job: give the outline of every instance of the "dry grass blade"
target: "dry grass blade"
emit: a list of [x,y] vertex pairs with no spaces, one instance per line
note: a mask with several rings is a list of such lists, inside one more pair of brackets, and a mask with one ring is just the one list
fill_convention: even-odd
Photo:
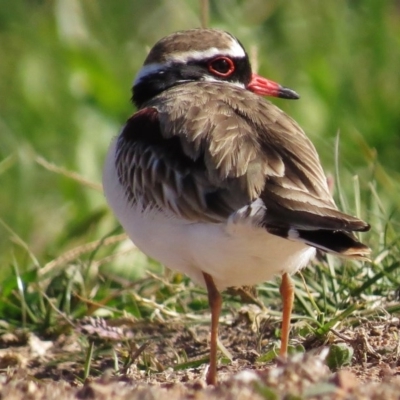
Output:
[[158,317],[156,318],[164,323],[164,320],[161,315],[162,314],[170,318],[174,318],[178,320],[182,320],[183,318],[200,321],[200,320],[204,320],[204,316],[191,313],[185,313],[184,315],[178,312],[172,310],[168,308],[163,304],[159,304],[149,299],[143,297],[132,291],[132,295],[137,302],[144,305],[149,307],[154,310],[152,318]]
[[43,167],[48,170],[72,179],[81,184],[97,191],[103,192],[102,185],[94,182],[90,181],[74,171],[70,171],[62,167],[60,167],[46,160],[42,156],[37,156],[35,159],[36,162]]
[[29,245],[7,224],[1,219],[0,220],[0,225],[7,231],[8,231],[11,236],[10,239],[17,244],[26,251],[29,255],[35,266],[35,267],[39,268],[40,264],[36,257],[30,249]]
[[[39,277],[44,278],[49,274],[59,267],[76,259],[80,256],[87,253],[91,252],[95,250],[101,246],[106,246],[114,244],[122,241],[126,239],[127,235],[125,233],[117,235],[94,241],[74,248],[66,252],[55,259],[46,264],[44,267],[39,270]],[[132,248],[135,249],[135,247]]]
[[43,297],[44,298],[45,298],[51,308],[61,317],[72,327],[75,327],[75,325],[71,319],[64,313],[57,308],[53,303],[52,299],[43,291],[40,289],[38,289]]

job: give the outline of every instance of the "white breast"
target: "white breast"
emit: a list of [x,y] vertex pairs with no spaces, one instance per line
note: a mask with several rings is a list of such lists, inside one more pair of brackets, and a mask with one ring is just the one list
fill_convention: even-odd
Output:
[[225,223],[198,223],[179,218],[169,212],[151,211],[142,212],[141,208],[133,206],[127,202],[123,188],[119,182],[115,166],[115,139],[108,153],[103,178],[104,193],[109,204],[123,227],[136,246],[146,254],[172,269],[186,274],[199,284],[204,285],[202,271],[211,275],[219,290],[231,286],[251,285],[270,280],[274,275],[286,272],[292,273],[306,266],[315,253],[315,249],[299,242],[284,239],[270,234],[264,229],[255,227],[240,220],[231,219]]

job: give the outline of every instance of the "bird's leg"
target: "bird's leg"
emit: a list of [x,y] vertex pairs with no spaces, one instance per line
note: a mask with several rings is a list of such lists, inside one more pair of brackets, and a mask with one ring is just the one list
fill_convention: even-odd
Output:
[[294,287],[292,279],[288,273],[284,273],[282,276],[282,280],[280,288],[280,293],[282,298],[283,304],[282,322],[281,335],[281,341],[280,356],[287,357],[287,353],[289,340],[290,324],[292,310],[293,306],[294,298]]
[[211,276],[207,273],[203,273],[207,289],[208,295],[209,304],[211,311],[211,328],[210,351],[210,363],[209,368],[206,379],[207,384],[215,385],[217,381],[217,348],[218,332],[219,318],[221,310],[222,304],[222,297],[220,293],[216,287],[214,282]]

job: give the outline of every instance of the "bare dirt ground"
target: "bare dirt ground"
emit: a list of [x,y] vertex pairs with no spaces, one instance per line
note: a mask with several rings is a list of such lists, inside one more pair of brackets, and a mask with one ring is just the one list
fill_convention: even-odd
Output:
[[[311,335],[303,339],[294,335],[294,341],[302,342],[307,353],[294,355],[287,361],[278,358],[269,362],[259,362],[260,352],[274,336],[276,322],[265,320],[255,328],[254,320],[248,312],[240,312],[221,325],[220,339],[232,356],[232,362],[221,356],[219,371],[219,385],[207,387],[204,380],[207,364],[209,328],[207,324],[195,324],[168,322],[163,323],[124,321],[110,321],[87,319],[77,323],[73,333],[59,335],[51,340],[38,337],[31,333],[16,332],[4,334],[0,339],[0,399],[14,400],[47,399],[51,400],[78,399],[120,400],[137,399],[240,399],[400,399],[400,368],[399,319],[392,316],[378,317],[373,321],[358,321],[356,327],[338,328],[323,341]],[[332,343],[345,343],[354,350],[351,365],[332,372],[325,363],[327,349]],[[94,343],[89,378],[84,378],[85,360],[90,352],[89,342]]]

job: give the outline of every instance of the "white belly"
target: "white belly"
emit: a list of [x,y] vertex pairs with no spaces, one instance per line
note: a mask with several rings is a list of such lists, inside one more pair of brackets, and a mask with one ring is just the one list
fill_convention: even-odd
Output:
[[147,211],[143,213],[138,207],[134,207],[126,201],[123,189],[119,182],[114,164],[114,153],[115,143],[109,151],[105,167],[103,182],[105,195],[109,204],[120,222],[135,245],[145,253],[173,270],[177,270],[186,274],[199,284],[204,285],[202,272],[206,272],[212,276],[217,287],[221,289],[231,286],[253,285],[271,279],[274,275],[286,272],[292,273],[306,266],[309,261],[315,254],[315,249],[299,242],[284,239],[270,234],[264,230],[239,221],[214,224],[208,223],[196,223],[156,211]]

